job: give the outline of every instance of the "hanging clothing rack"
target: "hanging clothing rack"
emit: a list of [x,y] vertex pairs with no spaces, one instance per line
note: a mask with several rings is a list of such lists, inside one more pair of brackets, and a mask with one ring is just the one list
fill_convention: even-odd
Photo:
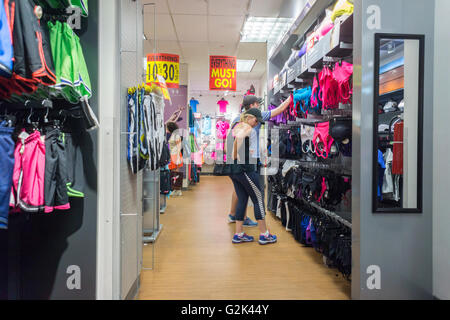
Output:
[[307,200],[302,199],[303,201],[304,202],[314,208],[318,211],[336,220],[344,225],[349,228],[352,229],[352,224],[348,221],[344,219],[335,213],[321,207],[315,203],[306,201]]

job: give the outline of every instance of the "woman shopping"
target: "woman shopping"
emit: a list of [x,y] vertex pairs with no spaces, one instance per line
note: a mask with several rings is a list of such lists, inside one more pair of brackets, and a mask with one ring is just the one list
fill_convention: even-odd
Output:
[[231,157],[223,167],[223,173],[229,175],[233,183],[238,199],[238,203],[236,211],[236,232],[232,240],[233,243],[251,242],[255,239],[243,232],[243,225],[249,196],[254,204],[254,214],[259,226],[260,232],[259,243],[263,245],[277,242],[277,237],[268,231],[265,220],[265,210],[259,178],[256,168],[256,161],[250,161],[254,159],[250,153],[250,138],[252,130],[259,124],[264,123],[260,109],[252,108],[241,115],[240,121],[234,125],[227,138],[225,149],[226,149],[227,157]]

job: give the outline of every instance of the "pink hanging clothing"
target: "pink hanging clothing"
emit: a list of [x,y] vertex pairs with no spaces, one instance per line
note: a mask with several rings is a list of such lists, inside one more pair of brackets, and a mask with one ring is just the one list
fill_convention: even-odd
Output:
[[15,202],[15,206],[26,212],[43,212],[45,208],[44,190],[45,172],[45,141],[38,130],[29,135],[23,130],[16,146],[15,153],[15,163],[13,175],[13,194]]
[[226,113],[227,109],[227,107],[229,104],[229,102],[225,100],[221,100],[217,103],[219,106],[219,112],[222,113]]
[[216,143],[216,147],[215,160],[217,160],[217,155],[223,154],[223,156],[223,160],[225,163],[226,159],[226,154],[224,154],[223,153],[224,149],[224,143],[228,133],[229,128],[230,130],[230,125],[228,122],[222,121],[218,121],[216,125],[216,136],[217,138]]
[[230,125],[228,122],[222,121],[218,121],[216,125],[217,132],[216,134],[218,139],[226,139]]

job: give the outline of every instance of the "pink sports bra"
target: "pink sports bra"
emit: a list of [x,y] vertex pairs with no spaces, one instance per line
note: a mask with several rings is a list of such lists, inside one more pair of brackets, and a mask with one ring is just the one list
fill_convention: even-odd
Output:
[[350,80],[353,74],[353,65],[347,62],[343,61],[341,66],[337,62],[333,71],[333,75],[336,80],[338,84],[338,90],[339,102],[346,104],[351,102],[352,89],[350,86]]
[[329,68],[325,66],[319,75],[319,84],[320,88],[319,95],[319,100],[322,101],[322,107],[325,109],[331,109],[338,108],[339,102],[338,96],[339,88],[338,82],[336,80],[333,75],[333,72]]

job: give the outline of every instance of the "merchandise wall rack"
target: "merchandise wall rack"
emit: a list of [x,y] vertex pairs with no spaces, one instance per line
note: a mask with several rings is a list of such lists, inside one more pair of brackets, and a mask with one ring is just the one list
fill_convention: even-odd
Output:
[[[308,201],[304,199],[300,199],[301,202],[307,206],[314,208],[317,211],[331,218],[345,226],[349,228],[350,229],[352,229],[352,224],[351,222],[346,220],[334,212],[326,209],[313,202]],[[272,194],[281,198],[279,199],[291,199],[291,201],[298,201],[298,199],[290,197],[285,195],[282,195],[275,193]]]
[[278,75],[278,82],[274,83],[273,94],[286,93],[286,90],[294,89],[296,87],[304,83],[303,79],[311,78],[318,72],[318,68],[322,66],[323,62],[327,60],[326,57],[337,58],[343,59],[352,54],[353,48],[352,40],[353,26],[353,15],[350,15],[340,23],[336,24],[333,29],[329,32],[317,43],[288,70],[283,71],[282,73]]
[[297,166],[308,169],[314,169],[329,170],[341,175],[348,176],[352,176],[352,171],[349,169],[344,166],[346,165],[340,164],[330,163],[324,162],[320,162],[309,160],[288,159],[286,158],[280,158],[277,160],[284,161],[291,161],[295,163],[295,166]]

